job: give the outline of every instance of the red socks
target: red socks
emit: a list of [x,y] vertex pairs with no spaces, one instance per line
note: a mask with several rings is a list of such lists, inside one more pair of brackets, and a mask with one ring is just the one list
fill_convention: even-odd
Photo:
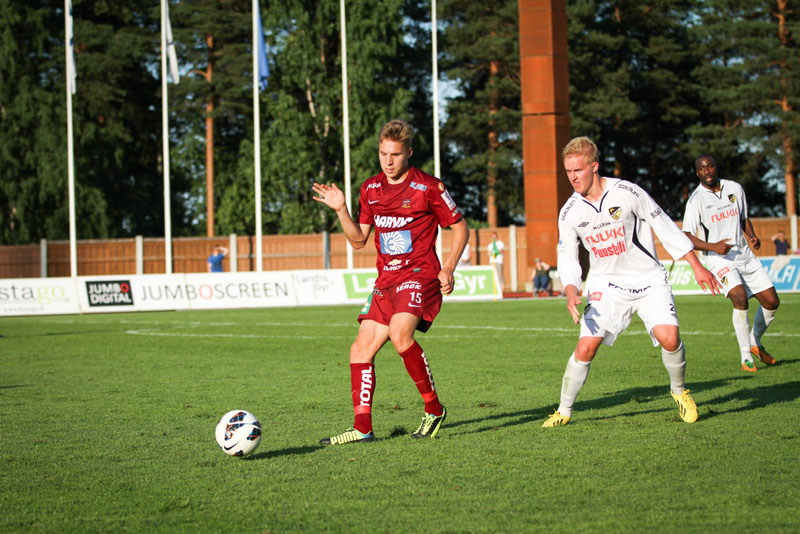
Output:
[[355,416],[354,427],[357,430],[365,434],[372,431],[371,409],[375,387],[375,373],[373,363],[357,363],[355,364],[350,364],[351,374],[351,390]]
[[439,402],[432,376],[427,359],[420,345],[415,341],[411,347],[404,352],[400,354],[408,373],[414,381],[425,403],[425,412],[437,416],[441,416],[444,412],[442,406]]
[[[351,391],[354,410],[354,428],[360,432],[366,434],[372,431],[372,424],[371,411],[376,382],[375,375],[375,369],[373,363],[353,363],[349,366],[351,370]],[[426,356],[419,344],[415,341],[409,349],[400,354],[408,373],[414,381],[425,403],[424,412],[437,416],[442,416],[443,408],[439,401]]]

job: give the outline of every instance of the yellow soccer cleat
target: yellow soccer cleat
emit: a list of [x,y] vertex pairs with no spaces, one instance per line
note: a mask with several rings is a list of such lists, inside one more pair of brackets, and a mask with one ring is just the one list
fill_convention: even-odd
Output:
[[698,411],[695,402],[690,394],[690,390],[684,389],[682,393],[677,395],[675,394],[671,394],[678,406],[679,414],[684,421],[688,423],[694,423],[698,418]]
[[750,350],[752,354],[759,358],[762,362],[771,365],[775,365],[775,359],[761,346],[751,346]]
[[320,440],[320,444],[325,445],[333,445],[351,443],[363,443],[375,441],[375,437],[373,431],[366,434],[364,434],[352,427],[344,432],[336,436]]
[[565,426],[570,422],[571,418],[567,416],[560,414],[557,410],[554,413],[550,415],[548,419],[543,423],[542,427],[546,428],[548,427]]

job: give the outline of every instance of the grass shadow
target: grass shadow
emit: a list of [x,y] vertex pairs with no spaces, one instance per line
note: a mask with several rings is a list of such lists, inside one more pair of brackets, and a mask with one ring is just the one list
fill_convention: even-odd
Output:
[[[795,381],[782,384],[755,387],[755,388],[742,387],[735,392],[708,400],[700,403],[701,418],[705,419],[714,416],[765,407],[775,403],[793,401],[800,397],[800,382]],[[608,393],[596,398],[575,402],[575,412],[594,410],[603,410],[628,404],[640,404],[643,409],[626,411],[612,416],[615,418],[662,412],[667,413],[675,409],[674,403],[668,394],[669,390],[668,384],[658,386],[635,387]],[[553,404],[541,407],[493,414],[482,417],[444,423],[447,429],[456,428],[460,426],[494,422],[498,423],[470,430],[464,430],[455,434],[469,434],[496,430],[536,422],[543,422],[558,404]],[[689,384],[693,390],[707,392],[741,382],[746,385],[752,376],[737,375],[730,377]],[[742,402],[743,398],[750,401],[745,405],[728,410],[717,409],[715,406],[734,401]],[[595,416],[581,419],[585,421],[607,420],[610,416]],[[784,364],[794,364],[798,360],[784,360]],[[658,406],[646,407],[654,402],[658,403]],[[501,423],[500,420],[512,419]]]
[[306,454],[312,453],[320,449],[325,448],[321,445],[316,446],[310,446],[294,447],[277,450],[257,452],[241,459],[245,461],[253,461],[274,458],[284,456]]
[[[709,408],[707,414],[702,414],[704,418],[747,411],[768,406],[777,403],[794,401],[800,398],[800,380],[774,385],[766,385],[743,389],[708,401]],[[718,409],[713,406],[730,402],[746,403],[729,409]]]

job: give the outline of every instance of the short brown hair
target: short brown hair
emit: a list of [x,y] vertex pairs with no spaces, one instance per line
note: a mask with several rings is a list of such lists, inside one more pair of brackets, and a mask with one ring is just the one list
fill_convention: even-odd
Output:
[[400,119],[392,119],[383,125],[379,134],[379,142],[387,140],[398,142],[402,144],[407,148],[411,148],[412,139],[414,132],[414,128],[407,121]]
[[582,155],[589,163],[599,162],[599,152],[595,143],[587,137],[583,136],[574,138],[562,149],[562,159],[575,155]]

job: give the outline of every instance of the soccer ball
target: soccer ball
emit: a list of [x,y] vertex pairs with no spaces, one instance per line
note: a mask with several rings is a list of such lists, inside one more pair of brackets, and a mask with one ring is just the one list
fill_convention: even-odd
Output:
[[251,453],[258,447],[262,435],[260,422],[253,414],[244,410],[232,410],[224,415],[216,426],[215,435],[216,440],[220,447],[226,454],[234,456],[245,456]]

